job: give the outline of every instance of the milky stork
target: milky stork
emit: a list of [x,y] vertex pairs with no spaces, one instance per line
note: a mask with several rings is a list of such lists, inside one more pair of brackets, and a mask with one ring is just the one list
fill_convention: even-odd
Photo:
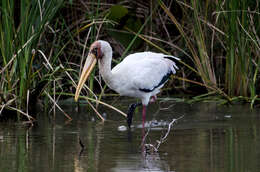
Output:
[[[112,53],[112,49],[109,43],[102,40],[98,40],[93,43],[90,47],[89,53],[87,58],[76,90],[75,97],[75,101],[77,101],[79,97],[80,92],[83,86],[98,60],[99,70],[101,75],[105,82],[110,88],[118,93],[123,96],[128,96],[138,98],[140,98],[142,102],[143,108],[142,112],[143,124],[144,127],[146,112],[146,107],[151,99],[151,101],[155,101],[156,97],[156,94],[158,94],[163,86],[168,80],[171,74],[175,74],[178,68],[175,63],[175,61],[180,59],[176,57],[167,55],[161,53],[147,52],[142,52],[131,54],[124,58],[122,62],[117,65],[111,70]],[[127,116],[127,122],[129,127],[131,126],[133,113],[135,107],[142,104],[140,103],[130,105]]]

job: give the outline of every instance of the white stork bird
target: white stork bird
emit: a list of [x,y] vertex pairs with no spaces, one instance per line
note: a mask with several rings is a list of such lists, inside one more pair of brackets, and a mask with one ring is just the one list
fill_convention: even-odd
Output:
[[[168,80],[171,74],[175,74],[177,67],[174,61],[176,60],[180,60],[179,58],[159,53],[149,52],[145,52],[135,53],[127,56],[122,62],[117,65],[111,70],[112,53],[112,49],[109,43],[102,40],[98,40],[93,43],[90,48],[89,53],[87,58],[76,90],[75,97],[75,101],[77,101],[81,90],[83,86],[94,67],[97,61],[98,61],[100,73],[105,82],[110,88],[118,93],[123,96],[127,96],[139,98],[141,99],[143,107],[142,115],[143,119],[143,125],[144,125],[146,113],[146,107],[150,100],[155,101],[156,97],[156,94],[158,94],[163,86]],[[127,117],[128,126],[131,126],[133,112],[136,106],[141,104],[140,103],[136,104],[132,104],[129,108],[129,111]]]

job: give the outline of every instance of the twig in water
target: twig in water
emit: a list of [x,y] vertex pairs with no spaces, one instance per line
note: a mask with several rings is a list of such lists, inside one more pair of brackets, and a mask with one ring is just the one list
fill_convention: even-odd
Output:
[[79,139],[79,143],[81,147],[81,152],[80,150],[79,156],[81,156],[83,152],[85,147],[80,138]]
[[29,111],[29,97],[30,93],[28,89],[27,91],[27,103],[26,114],[26,118],[27,116],[29,123],[30,121],[31,126],[33,126],[33,123],[31,119],[30,118],[29,113],[28,115]]
[[165,135],[159,140],[157,140],[157,144],[158,143],[156,147],[157,149],[158,150],[162,142],[163,143],[165,141],[166,141],[168,135],[169,135],[172,125],[178,120],[184,117],[184,115],[176,119],[173,119],[171,123],[168,125],[168,129]]
[[62,110],[62,109],[55,101],[49,94],[48,92],[44,91],[44,92],[48,97],[60,111],[67,117],[70,122],[72,119],[66,112]]
[[91,108],[92,108],[102,121],[103,123],[105,120],[102,116],[97,110],[89,101],[90,100],[86,99]]
[[155,141],[157,142],[157,145],[156,146],[152,144],[144,144],[146,138],[149,133],[149,132],[151,128],[149,128],[149,129],[145,135],[142,141],[142,145],[144,145],[146,149],[147,150],[155,152],[158,152],[160,145],[165,142],[171,130],[173,124],[180,119],[184,117],[184,115],[182,115],[182,116],[176,119],[174,119],[169,123],[167,131],[164,136],[161,137],[160,140]]
[[80,138],[79,139],[79,143],[82,149],[84,149],[84,147],[85,147]]

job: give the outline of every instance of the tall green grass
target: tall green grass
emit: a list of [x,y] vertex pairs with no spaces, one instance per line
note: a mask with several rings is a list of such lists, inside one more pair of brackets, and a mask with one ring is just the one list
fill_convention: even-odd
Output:
[[[253,31],[254,28],[257,28],[259,34],[259,20],[257,22],[257,18],[259,19],[259,14],[254,14],[253,10],[254,6],[250,6],[251,1],[240,1],[238,2],[233,0],[226,3],[223,11],[220,11],[220,17],[222,20],[223,26],[223,30],[225,30],[227,35],[225,42],[226,42],[226,66],[225,87],[229,95],[236,96],[255,97],[256,93],[256,81],[257,73],[259,73],[259,59],[260,55],[259,42],[257,44],[253,43],[257,40],[257,35]],[[225,26],[224,23],[228,23]]]
[[[1,20],[0,27],[0,60],[1,68],[0,72],[2,77],[0,81],[1,95],[2,102],[5,102],[6,108],[10,107],[14,107],[15,109],[24,110],[28,109],[29,98],[33,91],[38,95],[37,89],[46,77],[43,76],[49,74],[52,68],[49,62],[49,58],[44,55],[45,50],[38,49],[42,46],[42,39],[46,30],[50,29],[49,24],[59,8],[62,4],[63,0],[46,1],[42,0],[28,1],[15,1],[3,0],[0,4],[0,16]],[[45,69],[44,62],[49,70],[42,71]],[[5,107],[2,105],[1,109]],[[32,101],[31,103],[36,103]]]
[[[259,79],[259,46],[260,44],[258,34],[260,29],[259,16],[259,9],[254,1],[233,0],[222,2],[219,1],[208,3],[192,0],[190,4],[186,2],[180,3],[182,7],[183,13],[188,14],[184,22],[180,24],[162,1],[158,0],[159,3],[162,8],[176,26],[185,41],[191,55],[191,59],[198,74],[205,86],[213,86],[207,91],[218,90],[223,90],[227,96],[225,98],[232,97],[227,101],[236,100],[238,96],[243,99],[252,103],[257,99],[257,89],[259,89],[257,82]],[[218,68],[217,62],[219,61],[226,66],[224,68]],[[222,59],[218,59],[220,55]],[[224,92],[218,91],[219,93]]]

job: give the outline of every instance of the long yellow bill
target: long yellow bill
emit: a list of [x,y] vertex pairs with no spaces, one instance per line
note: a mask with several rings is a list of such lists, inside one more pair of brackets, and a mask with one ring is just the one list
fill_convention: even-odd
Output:
[[77,101],[81,90],[83,87],[83,86],[87,79],[94,67],[97,61],[97,60],[94,54],[90,53],[87,58],[83,68],[82,73],[80,77],[79,83],[78,83],[75,95],[75,101]]

